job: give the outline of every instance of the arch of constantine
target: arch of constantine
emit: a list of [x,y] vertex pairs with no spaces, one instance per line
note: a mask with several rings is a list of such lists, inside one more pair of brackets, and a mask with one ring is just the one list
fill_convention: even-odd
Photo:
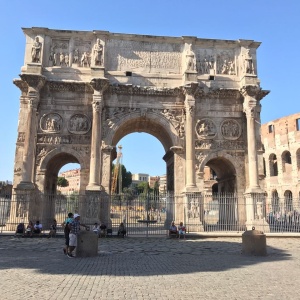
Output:
[[[167,178],[167,189],[177,195],[183,195],[183,204],[188,203],[190,195],[200,195],[205,191],[204,168],[210,167],[217,176],[217,192],[242,193],[245,197],[238,200],[247,203],[247,213],[240,215],[239,220],[251,227],[257,217],[254,199],[263,197],[260,180],[263,174],[263,149],[259,132],[261,100],[269,92],[262,89],[257,74],[256,50],[261,43],[250,40],[227,40],[205,39],[190,36],[174,37],[111,33],[106,31],[79,31],[55,30],[34,27],[23,29],[26,39],[24,64],[19,78],[13,82],[21,90],[19,121],[14,170],[14,187],[18,201],[31,193],[56,194],[57,175],[61,167],[68,163],[79,163],[81,169],[80,194],[94,201],[93,215],[85,216],[92,222],[97,219],[109,220],[109,205],[101,205],[102,197],[109,196],[112,162],[116,155],[116,144],[126,135],[135,132],[149,133],[158,139],[164,147]],[[40,207],[49,205],[42,201],[28,206],[29,215],[38,216]],[[175,209],[175,220],[183,219],[184,209],[179,204]],[[88,211],[83,204],[79,209],[83,217]],[[18,211],[18,203],[12,212]]]

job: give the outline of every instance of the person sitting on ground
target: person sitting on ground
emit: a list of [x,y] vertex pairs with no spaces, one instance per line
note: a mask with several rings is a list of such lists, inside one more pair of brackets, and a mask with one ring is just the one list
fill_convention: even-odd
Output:
[[70,229],[69,224],[73,222],[73,213],[69,212],[71,213],[68,213],[68,216],[62,225],[64,229],[65,243],[65,247],[63,249],[64,254],[67,254],[69,249],[69,237]]
[[125,226],[123,222],[121,222],[118,229],[118,236],[121,235],[124,237],[126,235],[126,231]]
[[54,219],[52,225],[51,224],[49,233],[48,238],[53,237],[57,236],[56,235],[57,226],[57,222],[56,219]]
[[173,220],[169,229],[169,236],[176,234],[174,235],[178,236],[178,234],[177,227],[174,222]]
[[98,222],[94,223],[94,225],[92,229],[92,231],[98,235],[99,238],[100,232],[100,228],[98,223],[96,223]]
[[34,228],[33,222],[31,221],[30,220],[26,228],[26,235],[32,237],[33,232]]
[[183,226],[183,222],[180,222],[180,223],[178,227],[178,237],[179,239],[182,234],[185,240],[186,229],[184,225]]
[[106,237],[107,233],[107,226],[104,224],[106,223],[100,222],[101,226],[100,224],[100,238],[102,236]]
[[34,228],[33,233],[37,234],[41,234],[42,230],[42,224],[37,220],[35,224],[34,223]]
[[25,233],[25,227],[24,222],[22,222],[18,224],[16,229],[15,236],[18,234],[22,234],[23,237]]

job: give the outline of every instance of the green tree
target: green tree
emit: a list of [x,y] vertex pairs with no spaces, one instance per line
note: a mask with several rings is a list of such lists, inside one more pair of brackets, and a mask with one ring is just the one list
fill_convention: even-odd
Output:
[[60,187],[65,187],[69,186],[69,183],[67,179],[63,177],[58,177],[57,181],[57,185]]

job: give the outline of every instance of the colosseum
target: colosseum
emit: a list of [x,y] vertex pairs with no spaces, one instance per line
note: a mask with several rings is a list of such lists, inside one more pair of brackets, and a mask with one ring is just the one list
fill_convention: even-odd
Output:
[[265,177],[263,181],[265,191],[267,195],[266,208],[266,213],[269,221],[281,219],[287,219],[292,220],[299,217],[300,209],[300,112],[292,115],[271,121],[261,126],[261,130],[262,142],[264,146],[264,163]]

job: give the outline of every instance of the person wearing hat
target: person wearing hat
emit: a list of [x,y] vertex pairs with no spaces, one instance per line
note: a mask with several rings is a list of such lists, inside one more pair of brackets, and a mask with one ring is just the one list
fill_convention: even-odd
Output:
[[80,223],[80,215],[76,213],[77,214],[74,214],[73,220],[69,225],[70,230],[69,237],[69,246],[67,256],[70,258],[74,258],[73,254],[72,254],[75,249],[77,245],[77,238],[79,234],[80,230],[80,226],[82,226],[88,229],[88,226],[85,225]]

